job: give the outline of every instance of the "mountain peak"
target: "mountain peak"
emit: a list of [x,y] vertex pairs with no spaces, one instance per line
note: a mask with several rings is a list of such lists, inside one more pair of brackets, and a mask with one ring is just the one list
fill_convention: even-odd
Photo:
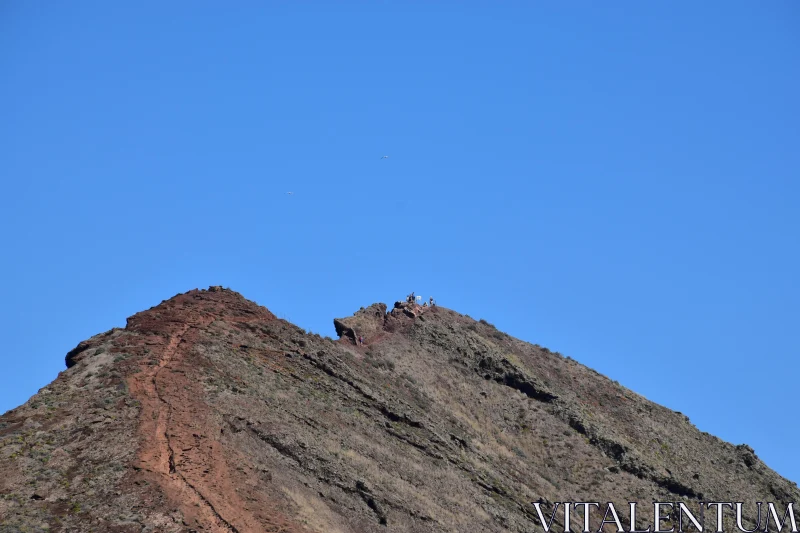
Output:
[[[206,323],[210,320],[223,319],[234,321],[241,320],[273,320],[277,319],[269,310],[247,299],[238,292],[219,286],[211,286],[207,289],[194,289],[174,296],[147,310],[135,314],[127,319],[125,331],[146,335],[170,336],[183,327]],[[65,356],[65,362],[68,369],[72,367],[93,348],[97,349],[110,336],[122,330],[115,328],[106,333],[81,342]]]
[[[334,321],[339,341],[307,333],[233,291],[213,287],[180,294],[129,318],[125,329],[116,328],[83,342],[66,355],[68,369],[25,404],[0,418],[0,523],[12,530],[137,531],[312,531],[341,533],[382,530],[402,532],[532,531],[539,527],[531,502],[610,501],[623,511],[629,501],[682,501],[695,506],[701,501],[798,501],[798,488],[769,469],[748,445],[734,446],[697,430],[685,416],[651,402],[569,358],[509,336],[485,321],[476,321],[444,308],[396,302],[391,310],[379,302]],[[574,516],[573,530],[582,530],[582,517]]]
[[218,286],[211,286],[207,289],[195,289],[177,295],[148,310],[136,314],[128,319],[127,327],[140,328],[155,327],[159,329],[172,322],[193,322],[203,317],[207,318],[212,317],[219,318],[223,317],[244,318],[250,319],[257,317],[266,320],[273,320],[277,318],[267,309],[246,298],[236,291]]

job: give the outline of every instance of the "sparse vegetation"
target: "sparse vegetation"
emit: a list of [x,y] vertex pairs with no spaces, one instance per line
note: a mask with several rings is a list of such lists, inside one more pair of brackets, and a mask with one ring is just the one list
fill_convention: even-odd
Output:
[[[664,496],[665,491],[705,489],[709,472],[726,476],[725,491],[767,499],[774,487],[796,500],[798,490],[764,467],[750,476],[742,459],[716,440],[699,438],[697,430],[664,409],[654,409],[641,397],[620,392],[618,384],[584,369],[563,355],[513,339],[485,320],[468,321],[446,309],[426,315],[427,322],[405,314],[386,317],[371,312],[358,316],[368,341],[364,349],[310,332],[303,338],[295,326],[271,319],[258,320],[259,310],[234,294],[216,291],[197,300],[184,296],[159,308],[160,321],[144,314],[145,335],[133,326],[124,332],[125,342],[109,341],[105,357],[87,358],[28,403],[0,419],[0,472],[8,476],[0,507],[40,521],[55,510],[72,529],[98,519],[99,513],[159,531],[144,514],[132,515],[132,505],[151,508],[155,517],[180,517],[185,510],[211,512],[181,481],[182,477],[202,494],[229,487],[225,496],[240,513],[275,502],[261,499],[271,490],[279,490],[299,517],[287,530],[302,522],[319,531],[334,531],[333,521],[380,525],[382,520],[412,523],[428,522],[436,530],[501,532],[513,528],[531,530],[530,498],[574,495],[576,500],[623,492],[642,500]],[[681,470],[670,466],[679,456],[704,477],[684,479]],[[186,498],[175,506],[160,497],[165,490],[179,489]],[[192,332],[176,340],[181,320],[192,320]],[[210,326],[199,326],[193,308],[204,317],[217,316]],[[666,467],[676,474],[667,483],[661,475]],[[219,515],[228,520],[229,510],[220,505]],[[171,465],[177,476],[161,476]],[[57,416],[46,418],[58,405]]]
[[368,358],[367,361],[374,367],[382,370],[393,371],[395,370],[395,363],[391,360],[383,358]]

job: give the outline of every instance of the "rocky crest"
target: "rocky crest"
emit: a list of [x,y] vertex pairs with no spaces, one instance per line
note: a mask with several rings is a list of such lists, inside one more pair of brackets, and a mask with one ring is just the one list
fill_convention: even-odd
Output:
[[[130,318],[125,329],[114,329],[81,343],[66,355],[67,370],[22,406],[0,417],[0,531],[217,532],[532,532],[540,528],[531,502],[611,501],[624,511],[628,501],[800,501],[798,487],[769,469],[747,445],[734,446],[696,429],[685,416],[655,404],[571,359],[510,337],[488,324],[440,307],[420,308],[399,302],[388,314],[385,304],[375,304],[334,322],[339,340],[311,335],[234,292],[216,287],[184,293]],[[582,519],[576,512],[574,530],[580,530]],[[354,342],[359,334],[367,339],[363,347]]]

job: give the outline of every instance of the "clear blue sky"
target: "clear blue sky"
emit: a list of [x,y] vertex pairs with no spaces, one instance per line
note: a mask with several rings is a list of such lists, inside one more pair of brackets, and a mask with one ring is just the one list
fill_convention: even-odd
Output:
[[335,2],[181,2],[28,2],[9,0],[0,3],[0,154],[3,304],[0,308],[0,413],[22,403],[64,369],[63,355],[81,340],[124,323],[126,317],[183,291],[215,284],[227,285],[306,329],[334,336],[332,320],[378,300],[390,303],[413,290],[460,312],[488,320],[511,334],[571,356],[653,400],[687,414],[699,428],[736,444],[747,443],[778,473],[800,482],[797,415],[800,342],[800,2],[710,2]]

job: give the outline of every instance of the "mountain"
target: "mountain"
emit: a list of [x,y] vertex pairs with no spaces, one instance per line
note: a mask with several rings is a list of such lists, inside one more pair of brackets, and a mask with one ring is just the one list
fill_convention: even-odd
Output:
[[[523,532],[542,531],[534,502],[549,514],[556,502],[614,502],[624,523],[628,522],[628,502],[684,502],[695,510],[700,501],[745,502],[745,523],[754,523],[757,502],[800,502],[798,487],[769,469],[747,445],[734,446],[695,428],[684,415],[651,402],[568,357],[505,335],[490,324],[445,308],[374,304],[334,322],[339,340],[309,334],[231,290],[213,287],[180,294],[128,319],[125,329],[115,328],[81,343],[66,355],[66,370],[25,404],[0,416],[0,532],[20,531],[177,532]],[[582,530],[583,518],[577,511],[570,515],[574,531]],[[645,526],[653,518],[643,511],[637,522]],[[603,514],[592,517],[595,532]]]

